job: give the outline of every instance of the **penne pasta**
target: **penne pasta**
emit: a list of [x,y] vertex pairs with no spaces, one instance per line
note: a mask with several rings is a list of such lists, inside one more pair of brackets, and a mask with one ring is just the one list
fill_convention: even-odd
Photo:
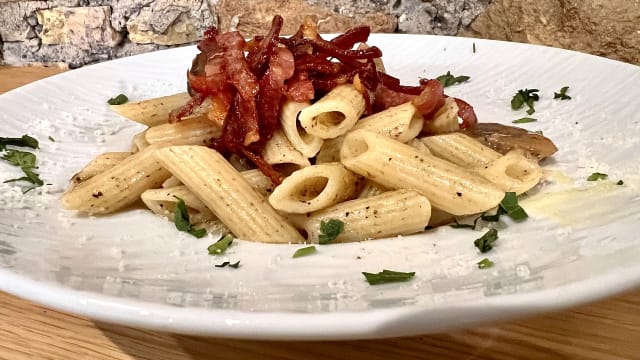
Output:
[[383,193],[372,197],[347,201],[307,215],[300,215],[292,219],[295,225],[304,230],[308,235],[308,242],[317,243],[320,232],[321,221],[327,221],[332,219],[339,220],[345,223],[343,232],[338,235],[334,242],[352,242],[398,235],[405,235],[423,231],[428,224],[431,214],[431,205],[427,197],[411,190],[401,189]]
[[390,190],[389,189],[369,179],[365,179],[364,183],[357,197],[360,198],[365,198],[375,196],[383,193]]
[[172,176],[163,182],[162,187],[163,188],[167,188],[174,187],[178,186],[183,185],[179,179],[174,176]]
[[432,119],[424,123],[424,131],[431,134],[440,134],[454,132],[460,130],[460,127],[458,119],[458,113],[459,109],[454,98],[448,97],[445,101],[444,105],[435,113]]
[[305,131],[299,123],[298,118],[300,111],[310,105],[309,103],[302,103],[290,101],[286,101],[281,107],[280,112],[280,119],[283,131],[293,147],[297,150],[304,156],[308,158],[313,157],[317,154],[321,147],[323,142],[322,138],[310,134]]
[[361,93],[350,84],[344,84],[336,87],[319,100],[312,105],[301,110],[298,116],[301,125],[308,133],[324,139],[334,138],[344,134],[352,128],[358,120],[365,109],[365,102]]
[[339,163],[331,163],[306,167],[296,171],[286,178],[280,185],[276,187],[269,199],[269,203],[277,210],[284,212],[301,214],[319,210],[354,197],[359,189],[360,177],[352,173]]
[[419,139],[415,138],[406,143],[420,152],[427,155],[433,155],[432,153],[424,142]]
[[171,174],[156,160],[155,153],[160,147],[152,145],[139,152],[128,157],[116,165],[105,171],[90,178],[64,194],[61,199],[61,203],[66,209],[82,211],[92,214],[104,214],[111,213],[132,204],[140,199],[140,195],[147,189],[158,188]]
[[432,154],[440,158],[444,159],[462,167],[471,168],[489,163],[501,157],[501,154],[466,135],[458,132],[426,137],[420,139],[427,147]]
[[207,146],[211,145],[213,140],[220,137],[222,131],[221,127],[204,117],[191,117],[172,124],[168,123],[155,126],[148,129],[145,134],[146,141],[151,144],[166,142],[170,142],[176,145],[203,145]]
[[415,190],[428,197],[434,206],[454,215],[460,215],[480,213],[497,206],[504,196],[504,192],[485,179],[452,163],[436,157],[424,154],[410,146],[366,130],[358,130],[348,134],[345,138],[341,152],[341,162],[350,170],[388,187],[395,189],[403,188]]
[[108,152],[99,155],[91,161],[79,172],[72,176],[70,183],[70,187],[71,189],[83,182],[117,165],[132,154],[131,152]]
[[149,146],[149,144],[146,140],[145,136],[147,131],[146,129],[143,131],[135,135],[134,136],[132,140],[131,152],[136,153],[143,150],[144,149]]
[[424,123],[423,116],[419,113],[411,102],[392,107],[377,113],[363,118],[356,123],[352,130],[362,129],[372,131],[389,137],[395,140],[405,143],[414,138],[422,131]]
[[293,164],[297,168],[302,168],[311,165],[308,158],[303,155],[293,147],[291,143],[285,135],[282,130],[277,130],[266,144],[262,154],[263,158],[267,163],[272,165],[281,164]]
[[274,190],[275,186],[272,181],[259,170],[257,169],[252,169],[239,172],[242,176],[250,185],[256,192],[265,197],[269,196]]
[[171,146],[158,151],[156,157],[169,171],[183,182],[231,231],[235,236],[249,240],[274,243],[298,243],[303,241],[302,236],[271,207],[266,199],[258,194],[244,178],[217,151],[201,146]]
[[519,195],[529,190],[539,183],[543,172],[539,165],[534,161],[526,157],[522,150],[516,149],[509,152],[503,156],[484,165],[480,165],[474,168],[474,171],[493,183],[505,192],[514,192]]
[[160,189],[151,189],[144,191],[141,195],[141,199],[146,206],[153,212],[158,215],[165,217],[174,222],[174,210],[179,198],[184,201],[188,211],[191,223],[197,224],[209,221],[215,220],[213,213],[184,185]]
[[187,103],[191,98],[188,93],[181,93],[172,95],[150,99],[137,102],[131,102],[120,105],[111,105],[111,109],[122,116],[137,122],[151,127],[162,124],[167,122],[171,111]]
[[474,139],[461,133],[450,133],[422,138],[421,140],[430,150],[434,155],[458,165],[472,170],[493,183],[505,192],[514,192],[520,194],[528,190],[537,184],[542,176],[542,170],[536,162],[529,160],[520,150],[513,150],[504,156]]

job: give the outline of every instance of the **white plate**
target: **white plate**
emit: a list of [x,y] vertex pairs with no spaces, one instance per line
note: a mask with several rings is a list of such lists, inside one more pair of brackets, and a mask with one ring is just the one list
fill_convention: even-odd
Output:
[[[519,88],[536,88],[542,91],[534,116],[539,121],[522,125],[530,130],[543,130],[561,149],[546,165],[549,179],[523,203],[531,216],[524,224],[503,223],[496,249],[485,255],[496,263],[490,270],[479,270],[475,263],[484,257],[472,245],[481,232],[443,227],[423,235],[358,243],[321,246],[317,255],[292,260],[295,245],[270,245],[236,241],[223,258],[210,257],[205,250],[213,238],[199,240],[177,231],[171,223],[138,209],[103,218],[77,216],[61,209],[56,201],[71,175],[100,152],[128,149],[131,136],[142,128],[115,115],[107,108],[106,99],[121,92],[135,100],[173,93],[185,89],[185,73],[196,50],[192,47],[161,51],[86,67],[31,84],[0,96],[0,136],[34,135],[42,142],[38,157],[42,176],[50,185],[24,195],[6,183],[0,186],[0,289],[60,310],[111,322],[176,332],[227,337],[275,339],[336,339],[381,337],[424,333],[555,309],[604,297],[640,284],[640,198],[639,194],[640,114],[640,69],[636,66],[560,49],[474,39],[399,35],[373,35],[370,43],[382,48],[389,72],[412,84],[419,77],[434,77],[447,71],[472,76],[469,82],[446,89],[448,94],[463,98],[473,105],[481,121],[509,122],[526,114],[510,110],[510,99]],[[360,272],[386,269],[417,272],[413,281],[369,287]],[[587,183],[585,178],[594,171],[609,173],[610,181]],[[570,85],[570,101],[552,100],[553,92]],[[225,259],[242,261],[239,269],[212,267]],[[18,176],[15,168],[1,164],[0,179]],[[623,178],[623,187],[614,183]]]

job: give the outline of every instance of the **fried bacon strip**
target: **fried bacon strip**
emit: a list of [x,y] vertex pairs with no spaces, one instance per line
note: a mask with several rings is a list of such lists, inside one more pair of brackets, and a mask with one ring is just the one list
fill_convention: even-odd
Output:
[[[400,80],[385,73],[376,67],[375,60],[382,56],[381,50],[375,46],[351,49],[359,43],[364,43],[370,35],[370,28],[366,26],[355,27],[329,41],[319,36],[316,23],[310,19],[306,19],[295,34],[289,38],[279,37],[284,22],[281,16],[274,16],[269,33],[264,36],[256,36],[247,43],[238,31],[219,34],[215,28],[209,29],[198,46],[200,51],[187,74],[188,86],[192,98],[187,104],[171,113],[170,121],[175,122],[188,115],[208,97],[214,100],[216,119],[220,118],[221,110],[227,109],[221,137],[213,142],[213,147],[226,154],[232,153],[246,157],[277,185],[281,182],[282,176],[263,159],[261,155],[265,145],[279,126],[279,113],[281,103],[285,98],[300,102],[312,100],[330,91],[338,85],[352,82],[366,99],[366,113],[376,112],[411,101],[427,121],[443,105],[446,97],[442,84],[436,80],[421,79],[418,86],[406,86],[401,84]],[[472,106],[456,98],[463,128],[473,127],[477,121]]]

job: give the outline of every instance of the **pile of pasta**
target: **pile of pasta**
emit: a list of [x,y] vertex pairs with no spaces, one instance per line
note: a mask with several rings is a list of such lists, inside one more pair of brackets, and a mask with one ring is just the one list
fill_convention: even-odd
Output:
[[220,134],[221,127],[207,119],[205,115],[194,115],[174,124],[166,123],[169,110],[186,99],[189,94],[181,94],[113,107],[117,112],[150,127],[134,138],[133,152],[113,152],[100,155],[72,178],[70,190],[61,198],[65,208],[96,214],[112,213],[142,200],[152,212],[171,219],[178,198],[185,200],[193,224],[205,224],[220,220],[237,238],[272,243],[317,243],[321,222],[336,219],[344,222],[344,230],[335,241],[348,242],[422,232],[429,225],[439,225],[455,216],[481,213],[496,207],[507,192],[523,193],[537,184],[542,176],[540,165],[517,148],[503,155],[460,132],[448,132],[449,127],[458,123],[456,103],[448,99],[429,124],[431,131],[447,132],[420,138],[426,122],[410,102],[361,118],[365,105],[362,93],[349,83],[335,88],[315,103],[286,101],[279,112],[281,127],[267,143],[262,156],[269,164],[289,167],[290,174],[277,186],[257,169],[243,169],[243,162],[225,157],[205,145]]
[[[283,18],[275,17],[268,35],[245,44],[238,32],[219,33],[213,28],[199,45],[201,51],[188,74],[190,92],[111,107],[119,114],[148,127],[134,137],[131,152],[108,152],[97,157],[71,179],[70,187],[60,200],[65,208],[95,214],[110,214],[142,201],[152,212],[172,220],[177,205],[184,200],[192,225],[212,228],[219,223],[236,237],[265,243],[317,243],[323,221],[340,220],[345,228],[334,241],[347,242],[417,233],[451,221],[454,217],[481,213],[497,207],[507,192],[523,193],[537,184],[543,174],[537,162],[517,147],[503,154],[460,132],[461,128],[473,129],[477,122],[472,107],[462,100],[444,96],[443,87],[437,80],[425,80],[415,87],[400,85],[399,80],[385,73],[380,50],[362,43],[369,35],[368,27],[356,27],[328,42],[319,36],[315,24],[307,20],[291,38],[278,37]],[[359,41],[358,50],[348,50]]]

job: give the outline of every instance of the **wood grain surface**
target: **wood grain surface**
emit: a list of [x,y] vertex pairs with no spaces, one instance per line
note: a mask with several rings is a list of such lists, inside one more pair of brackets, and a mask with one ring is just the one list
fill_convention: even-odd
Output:
[[[391,339],[335,342],[279,342],[204,338],[149,331],[102,323],[52,310],[0,292],[0,360],[42,359],[111,359],[144,360],[229,359],[317,359],[321,360],[344,359],[465,359],[590,359],[597,360],[640,359],[640,289],[596,303],[557,313],[541,315],[518,321],[443,334]],[[61,71],[54,68],[16,68],[0,67],[0,93]]]

